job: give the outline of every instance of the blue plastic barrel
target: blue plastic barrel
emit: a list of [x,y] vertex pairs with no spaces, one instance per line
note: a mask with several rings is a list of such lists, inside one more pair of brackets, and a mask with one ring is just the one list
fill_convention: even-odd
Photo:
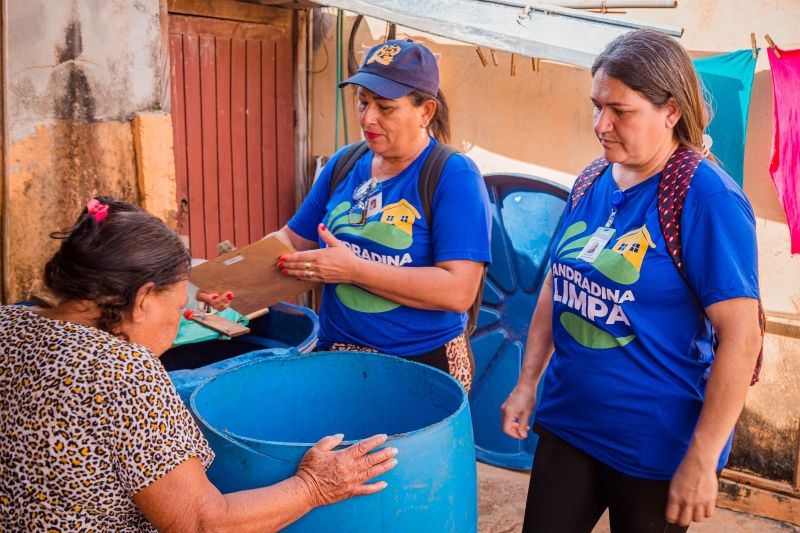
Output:
[[389,486],[378,494],[356,498],[316,509],[284,530],[288,532],[441,532],[468,533],[477,531],[477,485],[473,436],[467,398],[461,386],[450,376],[436,369],[396,357],[355,352],[322,352],[306,355],[297,354],[263,358],[220,373],[196,389],[190,400],[191,409],[217,456],[208,472],[209,479],[224,493],[273,484],[293,475],[304,453],[322,436],[344,432],[347,444],[381,432],[390,435],[386,445],[399,448],[398,467],[381,477]]
[[476,364],[476,371],[470,394],[477,458],[483,462],[507,468],[530,469],[538,437],[533,432],[523,441],[506,436],[502,431],[500,407],[516,383],[519,376],[530,321],[549,262],[549,250],[569,193],[567,188],[544,179],[514,174],[491,174],[484,177],[489,194],[493,216],[492,239],[492,262],[487,273],[477,330],[471,338]]
[[[210,378],[225,370],[267,357],[273,357],[277,355],[298,354],[294,348],[285,349],[281,348],[263,349],[251,346],[253,349],[197,368],[173,370],[168,372],[170,378],[180,397],[187,406],[190,404],[190,398],[195,389]],[[242,349],[244,345],[235,343],[231,345]]]
[[308,308],[282,302],[272,306],[269,313],[250,321],[249,326],[251,333],[230,339],[218,339],[173,347],[165,352],[160,358],[180,396],[187,404],[192,391],[201,383],[222,370],[259,358],[293,350],[303,353],[310,352],[315,346],[318,338],[319,322],[317,315]]
[[282,302],[270,307],[269,313],[250,321],[248,325],[250,333],[241,337],[244,341],[259,345],[265,348],[293,348],[302,353],[311,352],[317,343],[319,331],[319,320],[317,315],[309,308]]

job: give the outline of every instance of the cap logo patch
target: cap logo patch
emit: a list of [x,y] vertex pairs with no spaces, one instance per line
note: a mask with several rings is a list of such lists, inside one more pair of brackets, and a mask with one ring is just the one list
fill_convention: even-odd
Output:
[[384,45],[379,49],[368,59],[367,64],[377,62],[383,65],[389,65],[393,60],[396,55],[400,53],[401,49],[399,45]]

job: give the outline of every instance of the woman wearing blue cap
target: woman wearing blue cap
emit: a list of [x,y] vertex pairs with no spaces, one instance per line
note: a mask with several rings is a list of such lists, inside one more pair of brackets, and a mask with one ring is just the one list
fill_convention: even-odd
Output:
[[469,390],[474,371],[466,334],[467,312],[477,295],[485,266],[490,260],[490,218],[487,193],[478,169],[470,159],[444,146],[450,135],[447,105],[440,89],[437,60],[427,48],[409,40],[391,40],[371,48],[358,72],[340,85],[356,85],[358,116],[366,143],[343,148],[330,159],[297,213],[279,233],[299,251],[282,257],[278,265],[283,274],[325,284],[320,311],[320,349],[375,351],[404,357],[442,369],[455,377]]

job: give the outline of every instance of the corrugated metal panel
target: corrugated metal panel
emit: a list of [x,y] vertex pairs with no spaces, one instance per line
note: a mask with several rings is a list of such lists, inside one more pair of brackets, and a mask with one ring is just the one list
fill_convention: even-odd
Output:
[[621,21],[595,14],[567,8],[509,0],[370,0],[323,0],[324,4],[380,19],[433,34],[490,48],[588,68],[605,45],[615,38],[636,28],[643,27],[658,29],[677,36],[681,35],[682,30],[670,27],[627,21]]

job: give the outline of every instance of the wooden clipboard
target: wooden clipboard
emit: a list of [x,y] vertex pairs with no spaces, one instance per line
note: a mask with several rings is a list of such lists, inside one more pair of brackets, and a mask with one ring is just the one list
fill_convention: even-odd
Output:
[[230,307],[244,315],[252,315],[286,298],[311,290],[315,284],[298,280],[283,275],[276,267],[278,260],[281,256],[296,251],[275,236],[269,236],[251,244],[224,254],[192,268],[190,274],[190,281],[202,290],[212,293],[222,293],[229,290],[235,294]]

